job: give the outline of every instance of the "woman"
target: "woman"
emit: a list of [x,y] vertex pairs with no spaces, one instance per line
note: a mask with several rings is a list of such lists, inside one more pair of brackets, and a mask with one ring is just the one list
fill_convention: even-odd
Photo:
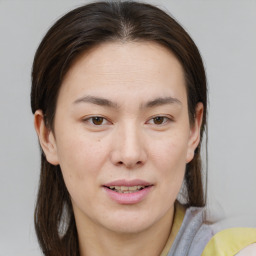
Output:
[[[42,149],[40,185],[35,213],[35,226],[39,242],[45,255],[201,255],[215,252],[211,245],[215,232],[211,225],[205,225],[203,208],[205,201],[201,172],[200,146],[206,124],[207,102],[207,92],[205,72],[199,51],[190,37],[174,19],[154,6],[135,2],[111,2],[107,1],[83,6],[70,12],[56,22],[43,39],[36,53],[33,66],[31,100],[32,110],[35,116],[35,126]],[[236,253],[245,246],[256,242],[254,230],[246,230],[247,241],[232,251]],[[185,203],[181,205],[177,200],[182,184]]]

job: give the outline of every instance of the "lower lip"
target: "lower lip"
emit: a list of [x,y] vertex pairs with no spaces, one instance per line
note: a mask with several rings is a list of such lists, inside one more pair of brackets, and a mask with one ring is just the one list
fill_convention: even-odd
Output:
[[110,198],[120,204],[125,204],[127,205],[136,204],[142,201],[149,193],[152,187],[153,186],[149,186],[141,190],[131,193],[119,193],[110,189],[106,187],[103,187],[106,192]]

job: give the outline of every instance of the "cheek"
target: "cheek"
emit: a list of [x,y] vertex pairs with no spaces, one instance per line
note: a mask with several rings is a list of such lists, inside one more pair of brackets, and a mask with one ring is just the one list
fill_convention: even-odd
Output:
[[186,165],[186,161],[184,151],[179,149],[177,144],[170,144],[166,147],[164,152],[161,157],[160,161],[158,161],[159,164],[157,169],[159,172],[159,178],[160,178],[163,185],[163,192],[166,193],[170,193],[171,196],[175,195],[175,198],[182,184],[184,177]]
[[169,139],[164,139],[161,143],[157,143],[152,149],[154,153],[152,155],[152,159],[154,166],[156,180],[157,186],[157,194],[153,201],[156,205],[155,209],[159,209],[163,212],[165,212],[172,207],[177,197],[182,185],[184,177],[186,165],[186,141],[179,137],[175,137],[176,139],[169,137]]
[[79,134],[79,132],[73,132],[71,133],[64,133],[61,138],[61,139],[57,145],[59,162],[64,178],[65,182],[67,186],[78,186],[79,184],[90,183],[95,183],[97,177],[106,158],[106,145],[99,140],[95,139],[91,140],[89,135],[85,136],[83,134]]
[[166,172],[175,172],[177,168],[179,170],[186,165],[187,148],[187,141],[183,138],[185,137],[177,136],[170,136],[156,144],[152,147],[152,154],[155,162],[155,164],[156,162],[159,166],[160,171],[162,169]]
[[74,138],[61,141],[59,149],[60,165],[62,172],[65,184],[70,195],[73,203],[78,206],[83,206],[85,202],[87,206],[92,208],[94,203],[93,199],[96,192],[99,186],[97,186],[99,177],[101,172],[104,160],[106,156],[103,145],[96,141],[92,142],[78,137]]
[[158,184],[161,184],[160,192],[163,197],[168,199],[169,203],[175,200],[181,187],[184,177],[186,165],[187,145],[187,141],[184,136],[173,136],[175,137],[170,136],[169,138],[164,140],[153,147],[152,146],[152,150],[154,150],[153,157],[154,164],[156,171],[157,169]]

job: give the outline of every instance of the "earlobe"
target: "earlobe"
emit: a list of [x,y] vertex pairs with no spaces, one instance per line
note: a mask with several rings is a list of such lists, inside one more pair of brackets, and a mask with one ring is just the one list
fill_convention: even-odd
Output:
[[45,124],[44,120],[44,116],[42,110],[37,110],[34,115],[34,126],[38,136],[40,144],[43,150],[46,157],[47,161],[53,165],[58,165],[59,163],[58,159],[56,142],[53,133]]
[[196,113],[194,123],[190,130],[190,135],[188,144],[187,157],[187,163],[189,163],[194,157],[195,151],[200,142],[200,134],[203,116],[203,114],[204,108],[202,103],[200,102],[199,102],[196,107]]

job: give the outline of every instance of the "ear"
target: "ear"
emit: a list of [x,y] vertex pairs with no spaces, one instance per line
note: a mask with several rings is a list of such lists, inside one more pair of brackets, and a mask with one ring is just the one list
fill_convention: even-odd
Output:
[[203,114],[204,108],[202,103],[200,102],[199,102],[196,107],[196,110],[194,123],[191,127],[190,129],[190,133],[188,145],[187,156],[187,163],[188,163],[193,159],[194,155],[194,153],[200,141],[200,133],[203,116]]
[[43,110],[37,110],[34,115],[34,126],[36,131],[42,148],[45,154],[47,161],[53,165],[58,165],[59,163],[58,159],[56,142],[54,136],[53,132],[45,125],[44,119],[44,115],[42,111]]

